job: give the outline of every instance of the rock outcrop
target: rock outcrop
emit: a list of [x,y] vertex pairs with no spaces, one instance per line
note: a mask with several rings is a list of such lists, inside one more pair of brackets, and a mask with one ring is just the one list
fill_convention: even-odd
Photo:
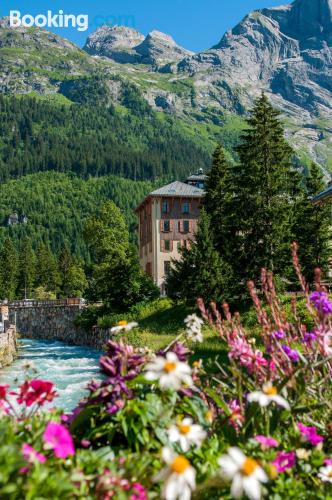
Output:
[[172,62],[177,62],[193,53],[177,45],[172,37],[158,31],[153,31],[145,37],[140,33],[132,28],[120,26],[109,27],[105,26],[100,28],[89,36],[83,49],[90,54],[106,57],[118,63],[128,63],[154,65],[160,66]]
[[14,360],[17,354],[17,334],[15,326],[8,326],[5,332],[0,333],[0,369],[11,364]]

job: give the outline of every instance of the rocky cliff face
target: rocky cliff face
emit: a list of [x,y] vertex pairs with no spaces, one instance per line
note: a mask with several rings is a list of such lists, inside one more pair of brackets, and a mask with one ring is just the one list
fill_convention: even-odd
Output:
[[290,5],[256,11],[245,17],[242,22],[224,36],[218,44],[209,50],[184,59],[175,67],[178,73],[190,75],[194,79],[199,106],[214,105],[238,111],[251,105],[252,100],[262,91],[268,92],[272,101],[289,119],[289,132],[298,146],[305,147],[320,160],[329,155],[331,151],[332,113],[332,0],[297,0]]
[[163,33],[157,31],[153,31],[146,36],[131,28],[119,26],[109,27],[106,26],[99,29],[91,35],[90,35],[84,48],[89,54],[107,57],[115,62],[154,65],[160,66],[172,62],[176,62],[184,58],[193,54],[193,53],[177,45],[171,37]]

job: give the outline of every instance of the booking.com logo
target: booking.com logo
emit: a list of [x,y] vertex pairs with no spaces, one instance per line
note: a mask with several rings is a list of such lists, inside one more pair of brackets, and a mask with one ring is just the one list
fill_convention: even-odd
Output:
[[79,31],[87,31],[89,27],[92,28],[97,28],[103,26],[107,26],[122,25],[130,27],[135,27],[135,17],[132,15],[95,15],[90,24],[89,20],[89,16],[86,14],[73,15],[75,14],[66,14],[61,8],[56,14],[49,10],[44,14],[39,14],[35,16],[31,14],[23,14],[17,10],[11,10],[9,16],[10,27],[16,28],[19,27],[60,28],[75,28]]

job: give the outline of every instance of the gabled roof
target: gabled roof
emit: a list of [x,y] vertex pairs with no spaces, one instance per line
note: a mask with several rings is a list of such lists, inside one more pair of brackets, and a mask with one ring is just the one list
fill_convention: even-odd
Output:
[[179,181],[175,181],[154,191],[150,193],[150,196],[154,196],[185,197],[194,197],[201,198],[204,194],[204,190],[197,187]]
[[316,202],[322,201],[326,199],[331,197],[332,199],[332,185],[330,185],[327,189],[320,193],[316,196],[313,199],[314,204]]

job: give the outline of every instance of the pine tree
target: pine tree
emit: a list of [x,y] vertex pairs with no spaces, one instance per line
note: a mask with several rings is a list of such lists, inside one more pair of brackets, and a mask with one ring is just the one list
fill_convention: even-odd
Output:
[[4,242],[3,246],[0,253],[0,295],[1,299],[13,300],[16,295],[16,290],[18,281],[18,257],[17,252],[13,243],[11,239],[7,238]]
[[169,296],[173,298],[180,298],[184,299],[189,303],[194,303],[198,297],[203,298],[206,303],[213,301],[217,302],[222,300],[229,299],[228,293],[231,288],[231,271],[230,267],[224,264],[214,246],[209,216],[203,208],[200,214],[198,227],[195,239],[192,243],[190,249],[183,248],[182,253],[182,259],[178,261],[173,262],[167,278],[166,287]]
[[87,280],[82,266],[76,261],[71,254],[67,246],[65,246],[62,251],[59,258],[59,270],[61,282],[61,296],[66,298],[71,297],[82,297],[85,290],[87,286]]
[[34,285],[36,274],[36,257],[32,247],[31,240],[25,236],[20,246],[19,257],[19,280],[18,293],[21,298],[27,298],[31,297],[32,292]]
[[218,145],[213,155],[212,168],[208,173],[205,188],[205,195],[203,199],[203,205],[208,215],[213,229],[211,233],[216,247],[224,259],[227,255],[231,258],[233,251],[230,243],[234,237],[234,221],[232,221],[232,215],[229,205],[233,198],[233,190],[232,167],[226,157],[225,152],[221,145]]
[[60,278],[58,270],[57,262],[49,247],[45,244],[41,244],[37,250],[37,254],[36,256],[37,260],[36,279],[36,286],[44,288],[46,292],[52,292],[56,294],[58,290],[60,282]]
[[233,171],[232,197],[228,206],[229,214],[224,214],[236,228],[233,240],[229,242],[233,249],[233,260],[238,281],[243,283],[249,279],[258,279],[261,267],[265,267],[277,274],[283,276],[289,267],[292,221],[295,205],[292,200],[298,180],[292,165],[292,150],[284,138],[284,131],[277,112],[270,104],[266,96],[262,95],[255,103],[250,117],[247,121],[248,126],[242,137],[242,143],[237,149],[240,161],[239,165]]
[[315,196],[323,190],[325,186],[322,172],[316,163],[312,163],[309,174],[305,179],[305,189],[303,190],[302,197],[297,209],[297,215],[294,225],[294,239],[298,242],[299,248],[299,255],[302,268],[306,277],[309,282],[313,282],[314,276],[314,268],[319,267],[324,271],[328,270],[331,253],[330,238],[331,240],[331,207],[326,204],[314,203],[313,200]]

